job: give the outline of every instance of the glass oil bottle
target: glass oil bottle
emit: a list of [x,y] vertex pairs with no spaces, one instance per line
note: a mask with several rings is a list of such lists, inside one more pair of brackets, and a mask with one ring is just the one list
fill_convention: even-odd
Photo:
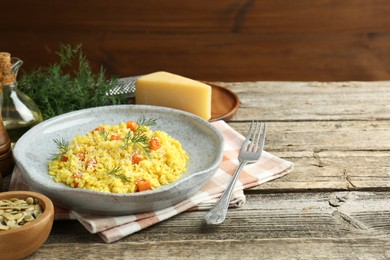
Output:
[[[12,173],[14,166],[14,159],[9,136],[4,124],[3,119],[0,112],[0,181],[2,177]],[[0,52],[0,92],[2,89],[2,84],[8,81],[10,75],[10,71],[3,68],[10,66],[10,54],[8,53]],[[1,185],[1,180],[0,183]],[[1,191],[1,186],[0,189]]]
[[20,137],[32,127],[42,121],[42,115],[37,105],[33,100],[18,89],[16,78],[19,70],[23,63],[23,61],[15,57],[11,58],[11,64],[8,68],[6,64],[3,70],[3,74],[9,75],[7,77],[3,77],[2,88],[2,93],[0,98],[1,112],[4,124],[7,130],[12,143],[14,144]]

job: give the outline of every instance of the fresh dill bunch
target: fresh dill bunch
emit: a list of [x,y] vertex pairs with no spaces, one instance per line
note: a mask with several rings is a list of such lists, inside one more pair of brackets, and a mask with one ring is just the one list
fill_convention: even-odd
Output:
[[128,101],[124,95],[106,95],[107,91],[117,85],[118,81],[116,78],[106,79],[105,72],[102,67],[97,75],[94,73],[86,57],[83,53],[81,44],[73,46],[61,44],[58,53],[59,61],[47,67],[40,67],[30,72],[24,72],[21,78],[18,82],[20,90],[33,99],[41,111],[44,120],[58,115],[76,110],[92,107],[119,104],[126,104]]
[[130,179],[127,177],[123,175],[117,174],[117,173],[121,171],[121,168],[119,167],[114,167],[111,171],[107,170],[106,174],[114,177],[119,178],[125,181],[130,182]]
[[67,142],[63,139],[55,139],[52,141],[54,141],[57,147],[58,152],[52,155],[50,159],[53,160],[57,160],[64,156],[68,151],[69,150],[69,146],[68,142]]

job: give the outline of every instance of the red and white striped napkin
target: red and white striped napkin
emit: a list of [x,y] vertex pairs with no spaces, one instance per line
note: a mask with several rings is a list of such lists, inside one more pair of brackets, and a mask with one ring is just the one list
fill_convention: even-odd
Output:
[[[154,212],[133,215],[121,216],[101,216],[86,214],[59,208],[56,208],[56,219],[76,219],[91,233],[100,235],[106,243],[111,243],[145,228],[165,220],[182,212],[192,210],[205,210],[211,208],[226,188],[231,178],[238,165],[238,153],[245,138],[223,121],[212,122],[212,124],[221,131],[225,141],[223,158],[220,167],[216,173],[194,196],[171,207]],[[293,163],[277,157],[263,150],[261,159],[258,162],[245,166],[236,184],[234,193],[229,207],[241,207],[245,202],[245,196],[243,190],[254,187],[266,182],[288,174],[293,168]],[[29,189],[28,185],[24,182],[16,166],[10,184],[10,190],[24,190]]]

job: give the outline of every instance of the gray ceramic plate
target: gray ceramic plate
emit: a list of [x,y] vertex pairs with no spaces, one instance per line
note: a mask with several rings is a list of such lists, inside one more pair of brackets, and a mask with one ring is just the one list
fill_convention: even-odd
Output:
[[[219,131],[208,122],[189,113],[173,109],[153,106],[129,105],[119,105],[93,108],[77,111],[58,116],[45,121],[32,128],[18,140],[14,148],[14,154],[16,162],[24,178],[34,191],[42,193],[51,198],[56,205],[77,211],[108,215],[119,215],[146,212],[161,209],[175,204],[191,196],[200,189],[203,184],[212,177],[218,168],[222,158],[223,148],[223,139]],[[117,124],[123,121],[136,120],[142,115],[148,118],[157,118],[157,125],[150,129],[155,130],[162,130],[181,142],[183,147],[187,152],[190,158],[186,173],[177,181],[166,186],[153,190],[129,194],[114,194],[69,187],[63,184],[54,182],[52,178],[48,173],[48,164],[50,156],[56,152],[57,148],[53,140],[62,138],[70,142],[78,134],[84,134],[100,124]]]

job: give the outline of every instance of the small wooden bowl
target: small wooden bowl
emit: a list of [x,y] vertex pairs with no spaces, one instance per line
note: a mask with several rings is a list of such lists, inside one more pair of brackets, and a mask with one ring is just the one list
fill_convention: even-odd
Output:
[[2,259],[22,259],[32,254],[39,249],[49,236],[54,220],[54,207],[52,201],[44,195],[35,192],[25,191],[11,191],[9,192],[4,192],[0,193],[0,200],[14,198],[25,199],[29,197],[38,199],[43,211],[41,215],[36,219],[18,228],[0,231],[0,250]]

